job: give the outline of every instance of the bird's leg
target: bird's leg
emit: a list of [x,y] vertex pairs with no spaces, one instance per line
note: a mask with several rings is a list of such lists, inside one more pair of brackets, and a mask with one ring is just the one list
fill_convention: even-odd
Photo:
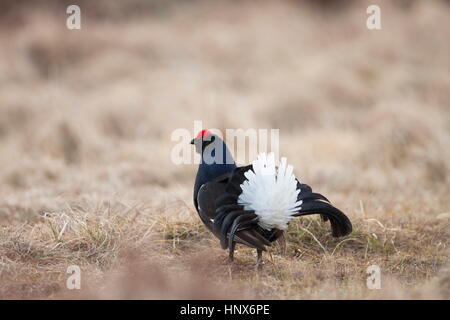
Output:
[[236,242],[232,242],[231,247],[229,249],[229,256],[228,260],[230,263],[233,262],[234,258],[234,253]]
[[276,241],[281,253],[282,256],[286,255],[287,251],[286,239],[284,234],[281,234],[281,235]]
[[257,250],[257,269],[258,271],[262,270],[263,261],[262,260],[262,250],[258,249]]

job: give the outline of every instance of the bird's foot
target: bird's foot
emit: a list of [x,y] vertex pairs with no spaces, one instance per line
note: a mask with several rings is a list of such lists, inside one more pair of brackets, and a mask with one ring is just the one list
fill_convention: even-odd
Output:
[[261,271],[263,267],[264,263],[262,259],[262,252],[261,250],[257,250],[257,261],[256,265],[257,271]]
[[233,241],[229,249],[228,263],[229,261],[229,263],[233,263],[234,259],[234,255],[235,247],[236,243],[234,242]]
[[257,261],[256,268],[258,272],[259,272],[263,270],[263,265],[266,264],[262,261],[258,262]]

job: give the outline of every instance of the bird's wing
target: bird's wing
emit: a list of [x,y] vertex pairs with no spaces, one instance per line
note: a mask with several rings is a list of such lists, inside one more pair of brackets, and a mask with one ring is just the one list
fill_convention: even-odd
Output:
[[228,180],[230,176],[228,173],[224,175],[220,176],[212,181],[206,183],[201,186],[198,192],[196,202],[197,200],[197,205],[198,213],[203,223],[212,231],[213,220],[216,214],[216,199],[222,195],[225,191]]
[[[225,190],[228,185],[231,174],[228,173],[217,178],[210,182],[203,184],[200,188],[197,196],[198,210],[199,215],[202,221],[211,232],[219,238],[221,238],[221,227],[227,224],[230,228],[235,220],[227,219],[225,222],[223,219],[219,225],[217,217],[220,212],[216,210],[217,200],[219,200],[219,204],[222,203],[220,199],[229,194]],[[252,230],[242,230],[240,229],[235,231],[235,241],[257,249],[265,250],[264,245],[267,241],[261,238],[261,236]],[[221,241],[223,247],[228,248],[228,241]],[[227,227],[225,230],[225,239],[227,239],[227,235],[229,231]]]
[[246,179],[243,173],[252,168],[252,165],[242,167],[238,167],[232,172],[228,180],[223,193],[216,199],[216,215],[214,221],[214,232],[221,240],[221,244],[224,249],[230,248],[233,241],[239,242],[254,248],[265,251],[265,246],[270,245],[271,241],[264,235],[255,228],[257,221],[257,217],[253,211],[244,210],[243,206],[237,204],[237,200],[241,192],[240,184]]

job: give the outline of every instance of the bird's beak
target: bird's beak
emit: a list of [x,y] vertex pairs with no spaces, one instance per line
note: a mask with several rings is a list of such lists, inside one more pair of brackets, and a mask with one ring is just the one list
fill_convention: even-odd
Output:
[[190,143],[190,144],[194,145],[195,143],[195,139],[192,139]]

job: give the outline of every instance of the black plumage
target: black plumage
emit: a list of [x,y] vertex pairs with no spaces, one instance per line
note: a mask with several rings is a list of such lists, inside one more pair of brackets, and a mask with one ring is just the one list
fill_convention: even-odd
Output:
[[[252,210],[245,210],[243,206],[237,203],[238,198],[242,191],[241,185],[246,179],[244,173],[253,169],[252,165],[237,168],[234,163],[225,163],[221,161],[206,164],[202,163],[199,168],[194,189],[194,203],[201,220],[206,226],[220,241],[221,247],[229,250],[229,259],[233,260],[235,244],[239,243],[257,249],[259,267],[261,262],[261,255],[272,242],[281,237],[283,231],[275,228],[268,230],[261,228],[258,224],[258,215]],[[302,216],[314,214],[320,214],[323,221],[330,221],[333,237],[347,236],[352,230],[351,222],[344,213],[332,205],[326,197],[318,193],[313,192],[310,186],[300,183],[297,179],[297,189],[301,189],[297,200],[302,200],[301,208],[291,216]],[[223,140],[207,131],[203,131],[191,142],[196,145],[197,151],[202,153],[202,158],[206,146],[218,142],[223,149],[222,157],[231,156]]]

